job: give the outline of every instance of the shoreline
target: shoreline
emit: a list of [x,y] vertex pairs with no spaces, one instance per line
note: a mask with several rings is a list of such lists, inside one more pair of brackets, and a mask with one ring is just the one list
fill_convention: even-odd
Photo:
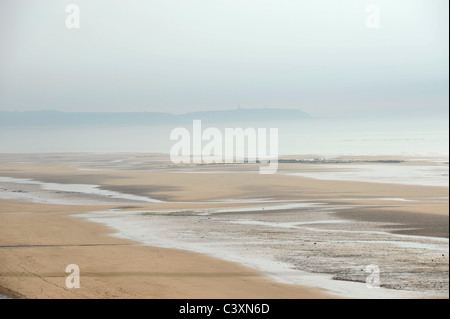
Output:
[[[157,214],[132,211],[123,212],[117,211],[103,211],[84,214],[78,216],[93,222],[101,223],[117,231],[112,236],[126,239],[142,241],[144,245],[168,248],[175,248],[202,253],[221,259],[239,263],[261,271],[268,277],[282,283],[297,284],[321,288],[339,298],[411,298],[435,296],[435,293],[414,291],[404,291],[397,289],[378,289],[369,291],[363,283],[358,283],[353,279],[344,277],[340,280],[333,280],[329,274],[321,273],[316,269],[313,273],[292,269],[291,262],[271,261],[269,257],[251,253],[245,257],[241,257],[249,254],[247,247],[237,248],[233,241],[229,243],[226,234],[227,230],[220,232],[225,226],[221,224],[219,229],[209,224],[205,218],[210,219],[215,217],[214,213],[207,215],[190,212],[189,216],[185,216],[187,222],[176,222],[171,215],[164,215],[160,210]],[[367,231],[372,236],[381,236],[380,243],[386,244],[393,249],[399,245],[403,250],[408,249],[408,253],[414,253],[414,249],[424,249],[433,252],[446,252],[448,248],[448,238],[401,235],[387,232]],[[263,247],[269,244],[263,241],[261,246],[255,245],[258,236],[255,232],[250,238],[242,237],[239,242],[253,241],[250,247]],[[203,221],[205,231],[191,226],[182,226],[188,223],[197,223]],[[231,208],[232,213],[220,213],[228,218],[238,218],[238,214]],[[220,242],[206,235],[205,230],[211,231],[220,238]],[[185,231],[189,233],[193,232],[205,240],[182,235]],[[307,222],[308,225],[332,223],[326,220],[321,222]],[[370,241],[366,239],[361,242],[377,244],[377,241]],[[237,229],[233,227],[234,237],[238,236]],[[144,219],[151,218],[152,224]],[[281,211],[277,214],[286,213],[290,211]],[[250,223],[242,223],[248,226],[255,223]],[[355,231],[349,231],[347,237]],[[261,219],[261,212],[256,216]],[[169,236],[176,233],[176,238]],[[174,221],[177,226],[172,229]],[[262,213],[271,215],[269,211]],[[244,214],[248,218],[249,212]],[[264,225],[264,223],[256,223],[258,225]],[[164,228],[164,232],[157,231]],[[234,248],[230,250],[230,243]],[[362,230],[355,233],[364,233]],[[179,216],[177,220],[184,218]],[[286,226],[290,229],[294,226]],[[164,221],[165,216],[169,218]],[[387,240],[381,238],[392,238]],[[448,261],[448,254],[445,259]]]
[[[11,267],[26,256],[41,265],[38,269],[52,268],[41,256],[62,256],[68,253],[81,257],[89,265],[88,250],[113,261],[113,271],[119,278],[101,275],[103,267],[95,263],[96,271],[88,273],[88,282],[100,281],[111,284],[107,291],[115,291],[114,296],[121,295],[112,283],[116,282],[120,286],[129,285],[119,277],[126,276],[135,286],[124,294],[130,296],[135,289],[145,296],[145,289],[136,281],[149,271],[139,270],[133,276],[122,263],[126,260],[134,260],[141,254],[149,257],[136,260],[136,267],[151,267],[150,259],[154,256],[177,260],[177,276],[186,284],[192,276],[183,271],[185,265],[175,256],[182,255],[190,261],[200,261],[192,270],[214,264],[216,268],[235,269],[228,276],[201,272],[194,274],[209,294],[234,298],[236,293],[248,298],[260,294],[253,286],[268,285],[264,290],[269,298],[307,298],[314,296],[321,298],[352,297],[359,288],[349,288],[349,283],[362,274],[350,274],[333,281],[347,283],[339,289],[354,292],[337,294],[326,285],[298,285],[299,280],[287,284],[273,281],[285,266],[271,272],[256,265],[262,256],[254,254],[246,258],[223,258],[227,254],[222,246],[223,255],[203,256],[204,251],[191,248],[202,244],[200,238],[190,236],[190,232],[212,243],[207,231],[226,236],[228,231],[243,242],[250,242],[245,232],[251,231],[255,246],[274,256],[280,265],[286,262],[297,267],[309,269],[308,259],[315,264],[318,257],[333,263],[343,256],[325,257],[331,252],[325,243],[335,241],[335,248],[343,253],[347,246],[338,242],[356,235],[355,247],[373,247],[378,254],[382,254],[385,248],[381,242],[409,258],[413,267],[418,252],[442,247],[428,244],[435,235],[448,238],[448,187],[387,184],[349,181],[329,181],[283,175],[290,170],[300,168],[314,173],[318,164],[280,165],[281,173],[269,178],[251,173],[252,166],[244,165],[231,169],[235,174],[218,173],[214,167],[170,167],[164,158],[153,157],[151,162],[144,155],[139,161],[134,157],[132,166],[116,159],[117,155],[102,155],[100,161],[95,154],[85,154],[74,160],[68,155],[62,156],[55,161],[43,162],[41,154],[38,163],[7,163],[0,170],[0,176],[31,179],[32,183],[3,179],[4,194],[19,196],[14,199],[1,199],[0,224],[0,242],[3,247],[27,246],[13,250],[0,249],[0,257],[8,256]],[[146,225],[147,236],[151,226],[145,224],[151,219],[161,224],[169,237],[177,233],[170,229],[178,227],[179,236],[173,248],[160,248],[141,245],[142,237],[131,240],[119,239],[107,225],[107,215],[100,216],[101,225],[77,217],[111,209],[116,209],[115,218],[125,213],[128,217],[118,222],[122,227],[132,220],[133,211],[146,211],[148,216],[140,216],[139,223]],[[318,246],[291,248],[284,257],[271,243],[276,241],[263,241],[267,233],[275,239],[292,240],[306,243],[310,240],[318,241]],[[39,275],[58,287],[58,291],[68,298],[75,296],[60,284],[65,275],[62,268],[53,272],[44,272]],[[145,278],[151,281],[158,281],[158,287],[177,286],[172,275],[168,277],[157,271],[149,274],[160,278]],[[419,294],[404,293],[400,291],[394,298],[446,296],[439,293]],[[91,285],[87,298],[101,298],[97,286]],[[10,274],[2,281],[14,280],[14,272],[4,270],[0,264],[0,274]],[[87,194],[86,188],[80,190],[73,185],[89,185],[99,191]],[[210,284],[218,281],[229,288],[218,292]],[[205,292],[198,290],[189,294],[176,290],[181,297],[190,295],[195,298]],[[13,222],[17,234],[2,231]],[[212,185],[216,179],[221,182],[220,196]],[[439,269],[448,269],[448,253]],[[251,273],[243,287],[238,279]],[[32,226],[44,223],[47,233]],[[306,238],[293,240],[300,229]],[[74,233],[60,231],[78,225]],[[407,232],[402,237],[391,237],[398,231],[400,236],[403,228]],[[27,199],[34,198],[42,203],[23,202]],[[299,255],[291,254],[297,249],[305,251]],[[85,234],[84,229],[97,229],[92,233]],[[320,271],[342,271],[337,267]],[[19,237],[20,233],[26,234],[28,242]],[[447,233],[442,222],[447,217]],[[390,230],[388,225],[403,224]],[[126,254],[127,258],[117,257],[117,253]],[[417,162],[407,162],[400,165],[413,165]],[[413,238],[422,234],[430,237]],[[108,165],[108,170],[104,171],[102,165]],[[135,201],[143,197],[151,200]],[[21,280],[41,281],[28,279],[28,275]],[[233,254],[241,255],[239,248]],[[429,272],[427,276],[440,276]],[[89,238],[95,242],[83,242]],[[410,230],[418,227],[424,230]],[[29,272],[37,266],[30,266]],[[444,244],[448,248],[448,240]]]
[[[115,238],[110,235],[112,230],[108,227],[73,217],[74,212],[59,213],[41,212],[32,216],[32,220],[20,222],[21,228],[33,228],[38,224],[45,232],[47,237],[35,242],[35,247],[19,247],[0,250],[3,262],[0,266],[0,286],[9,288],[0,290],[14,298],[189,298],[245,298],[251,296],[258,298],[331,298],[327,294],[315,288],[280,284],[264,277],[256,270],[240,265],[201,254],[181,250],[144,246],[133,241]],[[67,264],[73,263],[75,259],[81,270],[82,289],[72,291],[63,286],[67,275],[64,271]],[[55,234],[56,229],[49,225],[58,223],[58,228],[66,226],[69,230],[63,239]],[[21,269],[15,269],[15,259],[21,260]],[[36,263],[45,270],[35,271]],[[46,205],[39,205],[43,211],[49,209]],[[30,217],[26,214],[20,214],[21,218]],[[214,290],[214,287],[221,287],[221,290]],[[4,218],[5,214],[0,214],[0,218]],[[14,205],[21,205],[18,203],[8,203]],[[10,240],[17,243],[16,238]],[[50,238],[53,243],[49,245]]]

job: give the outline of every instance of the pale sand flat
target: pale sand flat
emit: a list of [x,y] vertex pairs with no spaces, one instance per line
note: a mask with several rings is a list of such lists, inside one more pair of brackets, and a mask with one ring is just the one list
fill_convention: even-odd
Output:
[[[85,171],[66,166],[64,157],[49,163],[46,156],[42,154],[39,158],[31,157],[35,164],[3,162],[0,171],[0,175],[21,178],[30,178],[45,182],[102,185],[106,189],[175,202],[148,204],[77,206],[50,205],[4,200],[0,200],[0,246],[33,246],[0,249],[0,292],[17,297],[32,298],[109,298],[113,297],[136,298],[329,298],[326,293],[314,288],[280,284],[269,280],[253,269],[200,254],[177,250],[141,246],[137,243],[109,236],[111,230],[99,224],[91,223],[69,216],[77,213],[123,207],[135,210],[188,209],[225,206],[222,204],[204,202],[234,198],[268,198],[280,200],[314,200],[343,201],[350,204],[365,204],[360,201],[345,200],[351,198],[364,198],[367,204],[379,204],[378,198],[399,198],[420,201],[420,205],[400,203],[391,209],[395,211],[448,216],[448,187],[439,187],[339,181],[324,181],[280,174],[268,176],[258,175],[255,166],[245,165],[231,168],[231,173],[223,173],[193,174],[184,170],[210,171],[211,167],[182,167],[171,170],[158,170],[151,166],[138,171],[129,170]],[[65,289],[65,267],[71,263],[79,264],[82,272],[82,288],[75,290]],[[438,204],[431,202],[437,198],[447,198],[447,202]],[[315,170],[314,165],[301,166],[306,170]],[[289,169],[289,165],[280,165],[280,170]],[[32,212],[29,214],[9,214],[15,212]],[[88,155],[88,159],[95,159],[96,155]],[[394,205],[395,201],[386,204]]]

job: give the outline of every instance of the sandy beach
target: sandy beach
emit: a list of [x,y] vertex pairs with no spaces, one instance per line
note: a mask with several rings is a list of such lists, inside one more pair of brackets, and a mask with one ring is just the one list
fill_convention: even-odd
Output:
[[[381,158],[368,157],[351,159],[351,163],[281,163],[277,175],[259,175],[257,164],[221,165],[173,165],[165,155],[133,154],[2,154],[0,158],[0,294],[15,298],[359,298],[448,298],[448,184],[448,162],[431,159],[402,158],[397,164],[376,162]],[[81,289],[68,289],[65,285],[67,264],[78,264],[81,271]],[[365,266],[378,264],[381,271],[381,289],[367,289]],[[400,178],[377,177],[373,172],[398,171]]]
[[236,0],[114,1],[0,0],[0,208],[0,305],[13,299],[149,299],[153,312],[171,317],[194,316],[218,317],[247,314],[281,317],[283,312],[302,314],[301,299],[449,299],[449,35],[449,2],[412,0],[386,1],[244,1]]
[[[327,296],[316,289],[278,284],[265,279],[256,271],[236,264],[197,254],[180,250],[146,247],[135,242],[113,238],[109,229],[96,223],[89,223],[70,216],[80,209],[76,207],[51,207],[47,205],[32,205],[37,212],[19,214],[21,208],[27,210],[28,207],[2,201],[1,228],[2,239],[1,258],[1,293],[17,298],[226,298],[254,296],[258,298],[319,298]],[[66,265],[76,263],[82,271],[82,288],[70,290],[65,287]],[[14,214],[5,213],[12,209]],[[96,207],[85,207],[92,210]]]

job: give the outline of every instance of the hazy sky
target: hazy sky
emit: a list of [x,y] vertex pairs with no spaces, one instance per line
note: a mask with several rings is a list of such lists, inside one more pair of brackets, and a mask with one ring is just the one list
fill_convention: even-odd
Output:
[[[412,113],[429,112],[445,115],[448,111],[448,27],[448,0],[154,0],[0,0],[0,110],[28,110],[51,109],[69,111],[160,111],[178,113],[201,110],[234,108],[239,104],[243,107],[264,107],[297,108],[318,116],[337,115],[350,112]],[[66,29],[66,4],[79,4],[81,16],[81,29]],[[370,29],[365,25],[367,4],[377,4],[380,9],[380,29]]]

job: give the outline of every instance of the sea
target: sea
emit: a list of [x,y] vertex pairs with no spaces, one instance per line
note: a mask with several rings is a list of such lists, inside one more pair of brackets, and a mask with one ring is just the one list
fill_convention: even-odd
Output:
[[[222,132],[227,128],[278,128],[278,155],[301,155],[312,154],[326,156],[428,156],[438,156],[448,159],[449,149],[449,125],[448,118],[422,119],[418,118],[410,119],[310,119],[295,121],[245,123],[239,122],[214,124],[202,123],[202,130],[211,127],[217,128]],[[170,140],[170,134],[175,127],[167,125],[153,125],[155,126],[73,127],[0,128],[0,153],[50,153],[81,152],[104,153],[126,152],[131,153],[169,153],[176,141]],[[192,123],[180,126],[192,132]]]

